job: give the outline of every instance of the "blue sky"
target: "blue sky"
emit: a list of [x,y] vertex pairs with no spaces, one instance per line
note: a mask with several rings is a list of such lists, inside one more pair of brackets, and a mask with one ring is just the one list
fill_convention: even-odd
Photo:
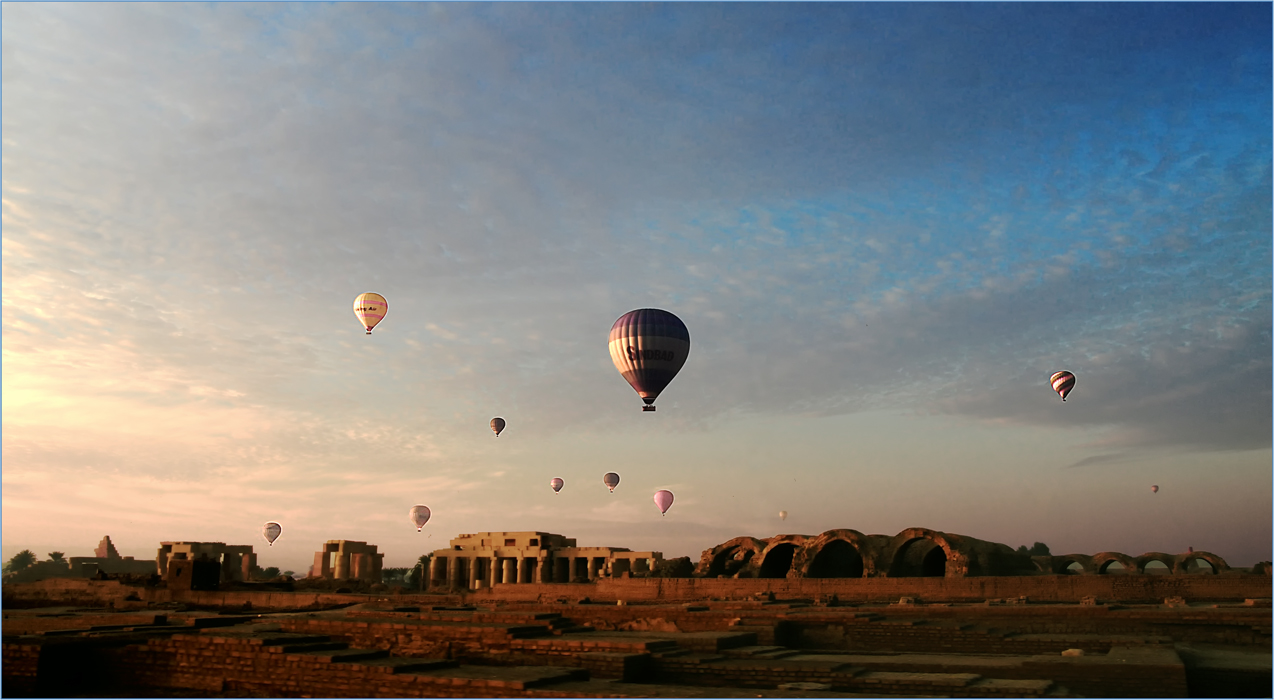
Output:
[[[279,520],[285,533],[261,562],[303,571],[324,539],[370,540],[397,566],[465,531],[538,529],[606,545],[692,556],[735,535],[814,534],[838,526],[887,535],[915,525],[1016,545],[1044,541],[1057,552],[1210,550],[1243,567],[1271,556],[1271,8],[1261,3],[923,4],[7,4],[3,5],[3,549],[86,553],[107,533],[124,554],[147,558],[161,539],[256,543],[261,522]],[[667,308],[688,324],[692,354],[651,415],[611,365],[605,338],[616,317],[641,306]],[[385,295],[390,314],[368,338],[350,308],[365,290]],[[1048,390],[1048,376],[1065,368],[1079,377],[1065,405]],[[429,504],[435,517],[419,536],[405,519],[411,504]],[[661,487],[678,495],[663,519],[650,498]],[[600,481],[612,469],[624,477],[613,496]],[[486,426],[496,414],[510,425],[497,441]]]

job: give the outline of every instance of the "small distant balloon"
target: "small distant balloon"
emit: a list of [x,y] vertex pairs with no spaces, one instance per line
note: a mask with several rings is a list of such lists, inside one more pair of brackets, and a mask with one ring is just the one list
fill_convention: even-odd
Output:
[[612,493],[620,481],[620,477],[617,473],[611,472],[604,475],[603,480],[604,484],[609,488],[611,493]]
[[778,515],[779,515],[780,520],[784,520],[785,521],[788,515],[788,512],[784,510],[780,510]]
[[384,317],[387,312],[387,302],[383,296],[375,293],[367,292],[356,297],[353,308],[356,315],[365,326],[367,334],[371,334],[373,329]]
[[498,438],[500,433],[506,426],[506,421],[500,417],[494,417],[490,423],[490,427]]
[[1159,486],[1157,485],[1152,485],[1151,488],[1151,492],[1156,494],[1159,490]]
[[419,533],[423,527],[427,523],[431,516],[431,511],[426,505],[414,505],[409,512],[409,519],[417,528]]
[[554,492],[556,493],[560,492],[564,485],[564,480],[560,478],[556,477],[550,480],[550,485]]
[[1068,371],[1060,371],[1052,375],[1050,382],[1053,389],[1064,401],[1073,388],[1076,382],[1076,378],[1074,374]]
[[659,309],[647,308],[634,310],[623,315],[614,323],[609,335],[609,350],[615,367],[644,401],[643,411],[655,411],[654,401],[678,373],[686,361],[690,347],[690,337],[685,325],[675,314]]
[[672,492],[667,490],[660,490],[654,493],[653,500],[661,512],[661,515],[665,515],[668,510],[671,506],[675,497]]
[[281,526],[279,523],[271,521],[264,524],[262,533],[264,538],[271,547],[275,540],[281,535]]

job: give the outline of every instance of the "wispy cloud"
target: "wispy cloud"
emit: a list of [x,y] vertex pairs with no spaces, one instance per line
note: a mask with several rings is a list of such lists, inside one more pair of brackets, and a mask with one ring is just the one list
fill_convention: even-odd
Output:
[[[300,515],[371,532],[418,493],[457,493],[438,513],[437,527],[470,526],[486,514],[539,517],[506,482],[543,470],[603,463],[626,445],[720,432],[742,417],[834,417],[887,409],[900,420],[946,417],[1014,431],[1041,429],[1074,436],[1072,467],[1185,449],[1204,453],[1270,449],[1271,175],[1268,13],[1255,6],[1176,6],[666,5],[50,5],[4,4],[3,377],[6,534],[50,499],[37,475],[76,480],[130,502],[237,497],[215,483],[245,483],[244,509],[190,506],[209,521],[293,500]],[[648,417],[606,356],[605,333],[620,314],[646,305],[672,309],[690,326],[690,361]],[[371,337],[360,333],[350,302],[364,290],[387,295],[391,312]],[[603,521],[647,518],[651,503],[568,521],[604,534]],[[1064,367],[1080,377],[1066,405],[1048,394],[1047,375]],[[720,512],[685,525],[683,540],[730,529]],[[564,465],[546,447],[568,437],[595,441]],[[724,457],[705,455],[702,480],[732,473]],[[511,421],[497,451],[485,424],[495,414]],[[271,474],[278,488],[254,485],[251,474]]]

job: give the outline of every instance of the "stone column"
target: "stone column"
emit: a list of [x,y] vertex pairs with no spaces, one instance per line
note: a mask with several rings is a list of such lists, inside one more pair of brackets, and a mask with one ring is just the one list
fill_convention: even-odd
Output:
[[328,557],[327,551],[316,552],[314,556],[314,562],[311,574],[317,578],[326,578],[328,573],[327,569]]
[[506,582],[517,583],[521,584],[528,583],[528,570],[526,558],[520,556],[506,561]]
[[597,579],[599,574],[600,566],[599,558],[595,557],[590,557],[588,560],[588,580],[593,581]]
[[431,584],[435,581],[442,581],[445,577],[443,574],[443,567],[445,567],[445,558],[436,555],[431,558],[429,568],[429,583]]
[[479,570],[479,561],[481,560],[477,557],[470,557],[469,560],[470,567],[469,576],[469,583],[468,588],[472,589],[476,589]]
[[334,578],[338,580],[344,580],[349,578],[350,574],[350,554],[347,552],[338,552],[338,555],[334,574]]
[[518,574],[517,583],[532,583],[531,578],[531,572],[532,560],[526,557],[518,557]]
[[493,587],[496,583],[503,582],[503,569],[501,559],[496,556],[490,557],[490,572],[488,578],[488,587]]
[[547,556],[542,551],[536,561],[536,568],[534,578],[535,583],[550,583],[552,579],[551,563],[552,561],[551,555]]

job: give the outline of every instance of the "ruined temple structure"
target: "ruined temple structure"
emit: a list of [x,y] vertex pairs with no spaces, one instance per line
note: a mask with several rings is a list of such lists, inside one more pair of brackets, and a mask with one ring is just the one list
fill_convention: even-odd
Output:
[[1208,552],[1192,549],[1188,552],[1174,555],[1158,552],[1148,552],[1135,557],[1117,552],[1104,552],[1093,555],[1072,554],[1032,557],[1038,569],[1043,573],[1056,574],[1167,574],[1222,573],[1231,569],[1225,560],[1219,556]]
[[466,588],[475,590],[501,583],[562,583],[595,581],[600,578],[647,574],[663,559],[660,552],[634,552],[625,548],[605,547],[577,547],[575,539],[544,532],[483,532],[463,535],[451,540],[449,548],[434,551],[431,556],[429,586],[436,588]]
[[309,572],[311,577],[335,580],[355,580],[370,583],[380,583],[382,579],[382,569],[384,554],[377,551],[377,546],[360,541],[330,540],[325,543],[323,550],[314,554],[314,563]]
[[92,577],[99,573],[112,574],[135,574],[144,575],[157,573],[156,561],[152,560],[136,560],[131,556],[122,557],[116,549],[108,535],[104,537],[94,551],[94,557],[70,557],[69,562],[69,575],[77,577]]
[[[161,546],[157,553],[156,561],[159,575],[170,580],[170,563],[177,561],[209,561],[215,563],[219,572],[219,579],[223,581],[248,581],[256,564],[256,556],[251,545],[229,545],[219,542],[161,542]],[[182,571],[180,577],[183,583],[193,570],[193,565],[179,567]]]
[[1072,573],[1082,574],[1153,573],[1156,568],[1165,573],[1220,573],[1230,568],[1221,557],[1200,550],[1178,555],[1148,553],[1135,558],[1112,551],[1093,555],[1074,554],[1034,558],[1017,552],[1007,545],[921,528],[909,528],[894,536],[865,534],[851,529],[833,529],[818,535],[781,535],[765,539],[737,537],[704,552],[694,575],[711,578],[866,578],[1014,576]]

